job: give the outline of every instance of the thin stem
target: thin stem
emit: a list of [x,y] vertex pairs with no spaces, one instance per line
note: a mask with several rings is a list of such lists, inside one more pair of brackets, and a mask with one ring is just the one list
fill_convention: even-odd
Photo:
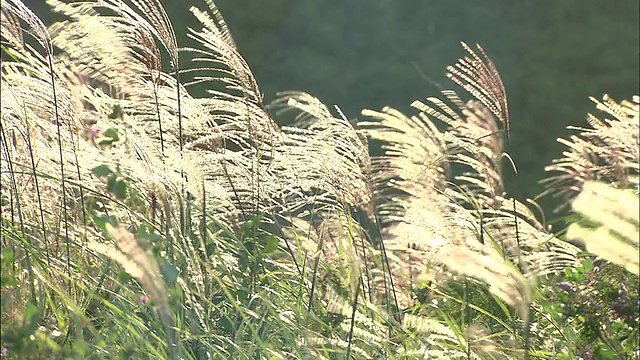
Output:
[[68,218],[66,200],[66,179],[64,169],[64,165],[60,119],[58,107],[58,103],[55,82],[55,77],[51,49],[49,49],[48,54],[49,67],[53,97],[54,109],[56,124],[59,155],[61,178],[61,185],[64,228],[67,260],[67,274],[69,278],[68,283],[69,287],[68,291],[71,295],[71,283],[72,275],[71,277],[70,244],[68,225]]
[[353,336],[353,333],[355,325],[355,316],[357,308],[358,301],[359,289],[361,285],[361,280],[359,276],[358,278],[358,283],[357,288],[355,292],[354,299],[352,305],[352,310],[350,326],[348,337],[348,341],[346,359],[350,359],[351,352],[351,348]]

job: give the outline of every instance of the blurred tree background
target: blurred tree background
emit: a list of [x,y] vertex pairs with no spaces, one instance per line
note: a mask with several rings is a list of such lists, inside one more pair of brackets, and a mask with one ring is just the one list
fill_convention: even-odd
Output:
[[[347,2],[308,0],[216,0],[217,4],[228,25],[241,52],[255,73],[267,103],[280,91],[301,90],[317,96],[328,105],[338,105],[349,118],[356,120],[363,108],[378,109],[388,105],[412,114],[409,104],[414,100],[437,94],[441,88],[459,89],[445,78],[445,67],[465,54],[458,43],[481,44],[501,72],[509,98],[512,134],[511,151],[520,175],[509,179],[508,190],[519,198],[534,197],[543,190],[538,181],[544,177],[544,166],[560,155],[562,148],[555,139],[569,136],[566,125],[585,125],[586,113],[596,111],[588,96],[600,97],[606,92],[619,101],[639,92],[639,0],[604,1],[600,0],[480,0],[356,0]],[[164,1],[182,46],[187,43],[186,30],[193,18],[187,9],[193,5],[204,8],[203,1]],[[27,4],[42,14],[44,2],[29,0]],[[553,208],[554,199],[540,199],[548,215]]]

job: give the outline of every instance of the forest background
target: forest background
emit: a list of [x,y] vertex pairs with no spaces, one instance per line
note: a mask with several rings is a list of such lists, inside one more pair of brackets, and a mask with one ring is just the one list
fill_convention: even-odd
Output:
[[[449,84],[442,69],[463,55],[458,42],[481,43],[500,70],[509,99],[511,123],[511,154],[518,168],[519,176],[510,178],[505,172],[507,191],[520,199],[536,197],[544,189],[538,183],[544,176],[544,167],[561,154],[563,146],[555,139],[571,135],[566,125],[585,126],[587,112],[594,112],[590,96],[606,93],[618,101],[637,93],[640,74],[640,3],[636,0],[576,0],[564,1],[542,0],[404,0],[400,1],[378,0],[328,1],[306,0],[217,0],[216,4],[225,18],[239,49],[251,67],[264,95],[265,103],[269,103],[279,91],[303,90],[317,97],[326,104],[339,106],[349,119],[357,121],[362,109],[378,109],[387,105],[411,115],[410,102],[439,93],[441,83],[446,88]],[[189,14],[189,6],[181,1],[163,1],[175,29],[186,29],[195,18]],[[57,20],[43,0],[29,0],[24,3],[41,16],[46,24]],[[553,198],[545,197],[537,201],[549,216],[557,203]],[[189,43],[185,30],[176,33],[180,47]],[[199,90],[192,88],[197,97]]]

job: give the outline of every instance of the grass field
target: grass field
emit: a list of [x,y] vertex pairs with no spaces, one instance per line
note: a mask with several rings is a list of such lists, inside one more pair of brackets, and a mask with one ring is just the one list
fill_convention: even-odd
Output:
[[[260,89],[214,4],[190,10],[202,25],[195,29],[174,29],[158,0],[50,2],[66,20],[47,26],[20,0],[2,0],[1,211],[2,324],[0,356],[18,359],[210,359],[632,359],[640,357],[638,325],[640,97],[619,101],[604,96],[597,100],[587,128],[572,128],[574,137],[559,140],[567,150],[547,168],[546,196],[557,196],[572,213],[568,218],[552,219],[532,201],[520,201],[506,193],[502,174],[517,173],[518,160],[510,156],[508,101],[499,73],[481,46],[461,45],[467,55],[445,70],[454,88],[413,103],[414,115],[388,108],[361,111],[366,120],[354,126],[338,108],[329,108],[309,93],[287,92],[265,105]],[[175,31],[187,31],[198,46],[182,48],[176,41]],[[209,86],[206,97],[192,97],[190,86]]]

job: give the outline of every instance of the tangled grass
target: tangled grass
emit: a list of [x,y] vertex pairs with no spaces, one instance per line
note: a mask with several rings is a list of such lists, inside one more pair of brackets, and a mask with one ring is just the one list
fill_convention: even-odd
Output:
[[[473,97],[466,103],[451,89],[413,104],[418,114],[411,117],[391,108],[362,111],[367,120],[354,127],[337,108],[333,111],[308,93],[286,92],[270,105],[263,104],[259,87],[214,4],[207,0],[207,10],[191,9],[201,28],[187,30],[195,46],[179,47],[169,18],[157,0],[48,1],[65,20],[47,27],[20,0],[2,0],[2,128],[1,132],[2,354],[24,358],[270,358],[394,358],[572,358],[584,350],[621,356],[638,350],[638,313],[623,307],[637,304],[637,258],[626,254],[638,251],[638,217],[629,216],[632,206],[616,207],[616,199],[631,204],[638,196],[638,98],[618,104],[607,97],[597,105],[615,118],[602,121],[590,115],[591,127],[565,143],[570,149],[550,167],[550,192],[574,199],[574,208],[590,219],[569,228],[568,239],[584,238],[587,250],[628,270],[616,272],[627,297],[619,311],[609,317],[612,329],[601,329],[596,338],[581,335],[588,326],[557,307],[555,284],[586,281],[594,258],[547,229],[528,206],[505,193],[502,172],[515,168],[509,154],[509,116],[505,91],[496,68],[480,46],[475,50],[463,43],[468,55],[447,69],[451,79]],[[208,97],[194,98],[189,91],[194,84],[209,86]],[[591,282],[575,296],[599,296]],[[602,202],[598,212],[587,212],[585,202]],[[295,120],[289,127],[277,124],[293,112]],[[369,143],[382,149],[380,156],[369,156]],[[617,246],[603,246],[605,239],[617,239]],[[620,195],[609,187],[632,189]]]

